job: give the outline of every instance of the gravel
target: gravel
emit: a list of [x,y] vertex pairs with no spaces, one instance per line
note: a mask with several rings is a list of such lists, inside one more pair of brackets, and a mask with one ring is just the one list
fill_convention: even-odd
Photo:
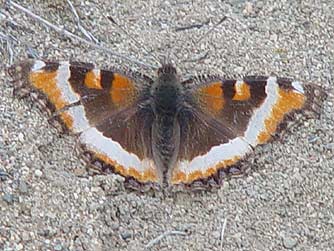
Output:
[[[148,250],[332,250],[334,245],[334,148],[334,127],[333,96],[326,100],[320,120],[310,120],[286,134],[284,138],[257,149],[251,170],[241,177],[228,180],[218,191],[166,194],[160,192],[140,194],[124,189],[123,178],[116,175],[102,176],[89,176],[77,153],[75,135],[60,135],[47,121],[47,116],[39,111],[31,102],[15,99],[12,95],[12,88],[3,70],[9,64],[10,56],[0,49],[2,63],[0,67],[0,90],[0,250],[147,250],[146,245],[160,236],[165,235]],[[124,54],[144,62],[154,64],[157,57],[160,61],[167,57],[177,66],[184,79],[190,75],[205,73],[218,74],[227,76],[275,74],[321,85],[333,92],[334,46],[334,2],[309,0],[299,1],[217,1],[111,1],[73,1],[81,20],[81,24],[107,46],[116,52]],[[18,11],[9,11],[2,8],[0,14],[0,32],[14,36],[20,42],[12,44],[14,60],[22,60],[33,54],[52,60],[72,60],[94,62],[102,67],[122,65],[154,76],[155,72],[124,61],[76,41],[72,41],[54,32]],[[20,4],[50,21],[82,36],[67,1],[41,1],[21,0]],[[109,15],[143,46],[138,46],[107,19]],[[221,231],[225,218],[227,223],[221,247]],[[171,231],[181,231],[187,234],[165,234]],[[215,26],[226,14],[227,18],[221,25]],[[0,47],[5,50],[7,45],[1,39]],[[199,28],[175,30],[194,25]],[[4,20],[7,14],[11,15],[12,21]]]

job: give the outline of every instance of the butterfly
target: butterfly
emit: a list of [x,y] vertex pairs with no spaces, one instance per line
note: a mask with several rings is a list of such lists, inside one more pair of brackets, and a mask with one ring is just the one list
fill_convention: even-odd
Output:
[[327,93],[321,87],[285,78],[258,76],[249,76],[239,80],[227,79],[217,76],[203,76],[191,78],[183,81],[172,64],[164,64],[158,69],[156,78],[152,78],[130,70],[110,69],[106,70],[97,68],[93,64],[77,62],[50,62],[39,60],[26,60],[11,67],[9,71],[14,83],[14,94],[20,97],[29,96],[45,110],[49,111],[65,130],[74,134],[78,137],[86,161],[102,173],[116,173],[124,176],[129,187],[141,190],[174,187],[189,188],[208,188],[221,185],[226,176],[242,172],[247,164],[242,163],[253,151],[255,147],[269,142],[276,135],[285,129],[288,122],[294,120],[296,114],[311,116],[318,116]]

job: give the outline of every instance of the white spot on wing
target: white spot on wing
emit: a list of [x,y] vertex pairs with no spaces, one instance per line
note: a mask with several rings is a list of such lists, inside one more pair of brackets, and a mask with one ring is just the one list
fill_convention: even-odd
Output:
[[294,87],[295,91],[300,92],[298,93],[304,94],[304,89],[302,83],[298,81],[294,81],[293,83],[292,81],[292,86]]
[[37,71],[41,69],[45,66],[45,63],[43,61],[37,60],[34,62],[34,64],[31,69],[32,72]]
[[94,73],[95,77],[95,78],[99,78],[100,76],[100,69],[95,68],[91,71]]
[[237,80],[236,85],[235,83],[236,90],[236,94],[240,94],[238,95],[242,94],[242,87],[244,83],[244,81],[242,80]]

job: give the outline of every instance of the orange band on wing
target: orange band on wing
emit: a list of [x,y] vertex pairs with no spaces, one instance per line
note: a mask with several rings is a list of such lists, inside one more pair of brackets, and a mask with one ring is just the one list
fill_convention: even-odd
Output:
[[272,109],[271,116],[266,119],[264,123],[265,123],[265,127],[266,131],[261,132],[258,137],[259,144],[262,144],[268,141],[275,132],[279,123],[281,122],[286,114],[292,111],[297,109],[301,109],[305,103],[306,98],[303,94],[292,91],[290,91],[279,89],[279,99]]
[[242,101],[248,100],[251,96],[250,89],[249,85],[244,82],[240,83],[237,82],[235,85],[235,94],[233,98],[233,100]]
[[135,89],[133,84],[132,81],[128,78],[122,75],[115,73],[114,76],[112,83],[111,94],[112,100],[115,105],[120,106],[125,106],[131,104],[133,96],[135,93]]
[[143,176],[143,182],[149,182],[147,181],[157,182],[158,180],[158,178],[156,173],[152,168],[150,169],[145,170],[142,176]]
[[74,120],[72,116],[68,113],[66,112],[62,112],[60,115],[61,120],[63,121],[67,128],[72,129],[73,127]]
[[189,180],[194,181],[199,179],[203,177],[203,173],[200,171],[195,171],[193,172],[189,174],[188,173],[187,180],[187,184]]
[[43,93],[48,97],[49,102],[50,102],[55,106],[56,110],[58,110],[64,108],[64,107],[69,104],[63,100],[61,90],[58,88],[57,83],[57,71],[52,71],[54,72],[33,72],[29,74],[29,79],[32,85]]
[[214,166],[206,169],[202,171],[201,170],[197,170],[187,174],[185,172],[178,170],[174,170],[172,178],[171,183],[174,184],[182,183],[189,184],[199,179],[204,179],[209,177],[213,175],[219,171],[221,169],[226,168],[235,164],[240,160],[240,156],[236,156],[232,159],[228,159],[220,162]]
[[202,101],[206,105],[205,109],[214,113],[216,113],[222,110],[224,106],[224,102],[225,102],[223,95],[222,83],[220,82],[216,82],[204,87],[203,87],[199,90],[199,94]]
[[93,70],[92,70],[88,72],[85,77],[84,84],[89,88],[98,89],[102,89],[101,82],[101,77],[99,73],[98,74]]
[[115,161],[106,156],[106,155],[98,153],[95,153],[95,157],[96,157],[102,161],[114,167],[116,172],[120,174],[125,177],[132,177],[141,182],[157,182],[158,178],[156,173],[152,167],[149,168],[143,172],[139,172],[136,168],[132,167],[128,168],[128,169],[120,165]]

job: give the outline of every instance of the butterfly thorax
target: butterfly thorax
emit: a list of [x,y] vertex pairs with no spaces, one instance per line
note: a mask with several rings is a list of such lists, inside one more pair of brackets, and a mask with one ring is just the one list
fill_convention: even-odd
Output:
[[179,80],[174,67],[167,65],[159,69],[158,73],[158,77],[156,81],[152,87],[151,93],[154,101],[154,105],[153,105],[156,115],[161,116],[175,116],[177,112],[179,105],[181,94],[181,84]]

